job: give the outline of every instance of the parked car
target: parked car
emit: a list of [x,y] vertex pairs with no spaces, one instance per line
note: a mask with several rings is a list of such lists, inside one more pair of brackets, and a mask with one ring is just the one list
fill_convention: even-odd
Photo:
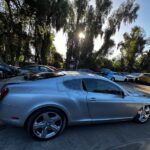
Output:
[[101,70],[99,71],[102,76],[107,76],[108,74],[114,72],[112,70],[105,68],[101,68],[103,69],[99,69]]
[[127,77],[126,76],[121,74],[122,73],[113,72],[109,72],[105,77],[113,81],[128,81]]
[[19,69],[18,69],[15,67],[10,65],[4,64],[0,64],[0,71],[3,72],[3,77],[6,78],[15,76],[19,74]]
[[125,72],[121,72],[120,71],[121,75],[126,76],[130,74],[131,73]]
[[47,72],[53,72],[57,70],[54,70],[54,68],[43,65],[29,65],[21,68],[21,73],[19,74],[24,75],[30,73],[34,73]]
[[120,73],[116,72],[115,73],[114,71],[112,80],[115,81],[128,81],[127,77],[124,75]]
[[138,81],[139,77],[141,73],[132,73],[128,75],[127,76],[128,81],[133,81],[134,82]]
[[141,74],[141,76],[139,78],[139,80],[140,82],[150,84],[150,73],[145,73]]
[[148,119],[150,115],[150,99],[145,97],[132,94],[127,91],[122,87],[112,81],[97,75],[86,74],[79,72],[66,72],[66,74],[58,73],[42,73],[38,74],[34,80],[31,78],[26,79],[23,83],[9,83],[2,88],[0,96],[0,119],[6,123],[22,127],[26,127],[31,136],[39,140],[48,140],[57,136],[64,130],[66,126],[71,125],[82,124],[86,124],[110,121],[118,121],[131,120],[135,119],[138,123],[145,123]]
[[76,71],[88,73],[96,74],[97,73],[90,69],[79,69]]

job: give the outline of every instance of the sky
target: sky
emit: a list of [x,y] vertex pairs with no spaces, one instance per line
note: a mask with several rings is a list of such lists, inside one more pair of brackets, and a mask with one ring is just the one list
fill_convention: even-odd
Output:
[[[145,30],[146,36],[146,37],[150,37],[150,0],[136,0],[136,1],[140,6],[140,10],[138,12],[138,17],[134,23],[125,25],[122,24],[122,25],[119,31],[118,30],[113,38],[116,44],[117,45],[123,38],[123,34],[126,32],[130,32],[132,27],[134,27],[136,25],[141,27]],[[67,39],[67,34],[60,30],[56,35],[54,43],[58,52],[63,55],[64,59],[66,57],[66,53],[67,49],[66,45]],[[94,46],[94,50],[98,50],[99,49],[102,42],[100,39],[100,37],[99,36],[96,40],[95,38]],[[113,2],[113,10],[117,9],[121,3],[125,1],[126,0],[112,0]],[[114,52],[110,57],[109,55],[110,59],[117,57],[120,53],[119,50],[115,47],[113,48]],[[94,0],[91,0],[91,2],[92,4]],[[150,47],[146,47],[145,49],[146,49],[150,48]]]

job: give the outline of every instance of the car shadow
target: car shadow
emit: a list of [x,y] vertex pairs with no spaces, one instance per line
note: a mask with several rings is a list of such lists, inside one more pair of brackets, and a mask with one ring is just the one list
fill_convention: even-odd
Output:
[[24,129],[15,127],[7,126],[4,129],[0,130],[0,149],[4,149],[18,150],[22,149],[26,150],[30,149],[34,150],[49,149],[61,150],[59,149],[70,150],[81,150],[85,149],[96,150],[103,150],[110,148],[114,148],[118,146],[123,145],[130,143],[135,143],[138,141],[143,141],[150,138],[150,121],[146,124],[138,124],[131,122],[118,122],[120,123],[114,122],[116,123],[105,123],[93,125],[79,126],[75,126],[67,127],[63,133],[59,136],[54,139],[49,141],[43,142],[36,141],[30,137]]

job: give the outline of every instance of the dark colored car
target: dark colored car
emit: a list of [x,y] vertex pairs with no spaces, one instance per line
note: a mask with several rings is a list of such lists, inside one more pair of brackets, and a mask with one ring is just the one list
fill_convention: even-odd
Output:
[[54,72],[55,70],[51,67],[50,67],[43,65],[30,65],[28,66],[22,67],[21,70],[21,74],[34,73],[47,72]]
[[0,71],[3,72],[3,76],[4,78],[11,77],[15,76],[19,74],[19,69],[13,66],[5,64],[0,64]]

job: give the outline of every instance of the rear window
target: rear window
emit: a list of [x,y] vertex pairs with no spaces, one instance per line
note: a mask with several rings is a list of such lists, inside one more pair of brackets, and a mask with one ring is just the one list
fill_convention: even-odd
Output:
[[33,73],[25,75],[24,78],[26,80],[38,80],[52,78],[60,77],[66,75],[64,73],[58,72],[54,72],[50,73],[43,73],[31,74]]

